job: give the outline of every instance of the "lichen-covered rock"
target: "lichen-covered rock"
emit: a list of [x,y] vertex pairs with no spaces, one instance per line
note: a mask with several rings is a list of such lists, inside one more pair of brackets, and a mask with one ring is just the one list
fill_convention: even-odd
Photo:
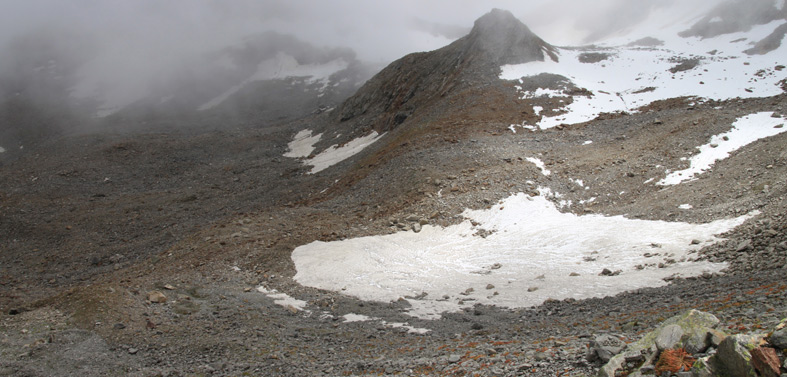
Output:
[[711,356],[708,356],[697,360],[694,364],[691,371],[694,377],[712,377],[717,376],[717,368],[715,363]]
[[720,368],[719,372],[724,375],[746,377],[756,377],[757,375],[751,361],[752,357],[750,351],[758,347],[760,340],[764,337],[761,335],[751,335],[737,334],[725,338],[721,343],[716,354],[712,357],[717,361]]
[[787,319],[785,319],[776,327],[774,332],[771,335],[769,339],[770,344],[777,348],[782,350],[787,349]]
[[[712,314],[692,309],[680,315],[675,316],[663,322],[654,330],[644,336],[643,338],[627,347],[627,351],[642,352],[648,360],[642,365],[649,365],[657,355],[658,351],[657,344],[657,339],[662,338],[662,346],[668,345],[675,338],[680,340],[672,346],[683,347],[683,342],[689,339],[696,334],[707,334],[712,331],[712,327],[718,324],[719,320]],[[598,376],[603,377],[612,377],[625,363],[624,355],[616,355],[610,359],[608,363],[599,370]]]
[[682,338],[684,334],[682,327],[676,324],[672,324],[665,327],[659,331],[655,340],[655,343],[660,352],[662,351],[676,347],[680,343]]
[[711,336],[709,331],[703,332],[697,332],[690,335],[687,339],[683,341],[683,347],[687,352],[691,354],[695,354],[704,352],[708,348],[710,344],[709,337]]

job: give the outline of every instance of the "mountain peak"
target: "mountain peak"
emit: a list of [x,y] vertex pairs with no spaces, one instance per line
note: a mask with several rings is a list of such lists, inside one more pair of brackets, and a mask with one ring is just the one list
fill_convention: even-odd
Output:
[[514,64],[537,60],[544,60],[543,51],[550,53],[551,47],[535,34],[509,11],[495,8],[475,21],[473,29],[468,36],[476,47],[481,49],[487,55],[490,60],[500,64]]

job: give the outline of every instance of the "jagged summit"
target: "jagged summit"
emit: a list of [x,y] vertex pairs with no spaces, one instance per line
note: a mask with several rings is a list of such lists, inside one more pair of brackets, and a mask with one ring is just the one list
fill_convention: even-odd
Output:
[[344,124],[342,134],[349,137],[349,133],[364,132],[371,128],[383,133],[420,114],[431,113],[430,117],[452,111],[444,105],[454,96],[459,96],[474,88],[486,87],[497,84],[501,65],[541,61],[548,55],[557,60],[553,47],[541,39],[507,10],[494,9],[476,21],[470,33],[447,46],[434,51],[410,54],[392,63],[370,80],[352,97],[333,113],[333,120]]
[[552,47],[535,34],[509,11],[498,9],[493,10],[476,20],[471,32],[467,37],[472,46],[482,50],[490,60],[500,64],[514,64],[544,59],[544,51],[555,59]]

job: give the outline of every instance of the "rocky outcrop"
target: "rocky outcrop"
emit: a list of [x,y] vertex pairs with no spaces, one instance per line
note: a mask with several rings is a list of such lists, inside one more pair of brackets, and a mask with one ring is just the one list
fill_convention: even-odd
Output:
[[[722,332],[713,328],[720,322],[712,314],[691,310],[683,314],[669,319],[635,343],[617,352],[599,371],[598,376],[615,376],[619,375],[640,376],[649,374],[703,377],[728,376],[758,376],[777,377],[782,375],[784,356],[782,344],[782,335],[787,320],[782,321],[769,336],[761,334],[737,334],[728,336]],[[591,349],[596,350],[595,346],[591,344]]]
[[545,42],[531,31],[508,11],[495,9],[477,20],[469,34],[447,46],[431,52],[414,53],[395,61],[366,83],[361,89],[334,112],[333,117],[335,122],[348,122],[352,130],[371,127],[381,133],[392,129],[426,108],[460,90],[475,86],[486,85],[497,79],[501,65],[544,60],[547,55],[557,60],[553,47]]

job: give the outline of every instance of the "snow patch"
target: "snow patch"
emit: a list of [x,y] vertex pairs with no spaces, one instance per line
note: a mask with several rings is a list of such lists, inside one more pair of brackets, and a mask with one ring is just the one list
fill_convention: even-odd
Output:
[[682,204],[677,207],[680,209],[688,210],[693,208],[694,207],[690,204]]
[[[779,82],[787,77],[786,73],[777,71],[774,67],[783,63],[781,57],[787,55],[787,44],[783,44],[777,49],[765,55],[747,55],[743,51],[749,48],[749,44],[731,42],[742,38],[757,41],[766,37],[784,21],[775,21],[768,24],[755,26],[748,32],[726,34],[713,38],[677,38],[678,31],[685,29],[685,25],[675,25],[663,31],[665,46],[657,48],[646,48],[624,45],[599,45],[609,50],[609,57],[601,64],[584,64],[579,61],[579,56],[583,53],[596,50],[568,49],[558,49],[561,57],[558,62],[549,60],[502,66],[500,79],[520,81],[544,73],[549,73],[564,76],[576,86],[590,91],[591,95],[582,94],[574,95],[561,90],[539,88],[533,91],[524,91],[518,86],[522,98],[553,97],[573,98],[571,103],[557,108],[558,114],[550,116],[542,116],[537,125],[543,130],[563,124],[574,124],[589,121],[598,117],[601,113],[630,112],[659,100],[688,96],[720,100],[773,96],[783,93]],[[715,51],[714,55],[696,55],[697,51]]]
[[310,159],[305,160],[303,163],[314,166],[309,173],[314,174],[353,156],[372,144],[385,134],[379,135],[376,131],[372,131],[369,135],[357,138],[349,142],[342,146],[333,145],[319,154]]
[[593,141],[592,140],[588,140],[584,142],[583,141],[583,145],[589,145],[593,143]]
[[305,310],[307,303],[306,301],[296,299],[290,296],[285,293],[279,292],[275,290],[269,290],[263,286],[258,286],[257,291],[264,294],[268,297],[274,300],[274,303],[283,307],[288,308],[293,308],[299,311],[303,311],[310,314],[310,311]]
[[320,141],[322,134],[312,135],[312,131],[308,129],[305,129],[298,132],[293,139],[288,145],[289,150],[282,156],[293,158],[304,158],[309,156],[314,149],[313,145]]
[[344,318],[344,322],[350,323],[355,322],[360,322],[371,321],[372,319],[373,318],[364,315],[349,313],[350,314],[346,314],[342,317]]
[[6,151],[6,149],[2,147],[0,147],[0,153],[5,153]]
[[525,159],[534,164],[538,168],[539,168],[544,176],[548,176],[552,173],[551,172],[550,170],[546,169],[545,164],[540,159],[533,157],[529,157]]
[[[690,260],[689,251],[700,246],[689,246],[692,239],[720,240],[713,236],[728,231],[751,216],[720,220],[705,224],[628,219],[622,216],[578,215],[561,212],[543,196],[532,198],[520,192],[487,210],[465,210],[466,221],[446,228],[425,225],[420,233],[408,232],[328,242],[317,241],[296,248],[291,255],[297,271],[294,278],[302,285],[341,292],[366,300],[394,301],[406,296],[417,296],[421,299],[410,299],[410,314],[422,318],[439,318],[442,312],[460,310],[478,303],[513,308],[526,307],[540,304],[549,299],[602,297],[640,288],[666,285],[664,278],[672,276],[689,276],[721,271],[726,265]],[[644,254],[652,252],[652,244],[660,244],[659,258],[645,258]],[[621,273],[615,276],[599,276],[604,268]],[[665,263],[668,267],[658,268],[656,263]],[[477,236],[484,229],[486,237]]]
[[786,119],[779,117],[773,118],[773,112],[759,112],[738,118],[730,131],[712,137],[707,144],[697,147],[699,153],[691,157],[689,168],[669,173],[665,178],[659,181],[656,185],[674,185],[696,179],[697,175],[709,170],[718,161],[726,158],[733,152],[760,139],[776,135],[786,131],[784,124]]
[[425,334],[431,331],[430,329],[422,328],[417,328],[410,325],[406,323],[402,323],[396,322],[390,323],[379,318],[375,318],[353,313],[343,315],[344,322],[349,323],[356,322],[379,321],[382,325],[386,327],[399,328],[404,328],[408,330],[408,333],[421,334]]

